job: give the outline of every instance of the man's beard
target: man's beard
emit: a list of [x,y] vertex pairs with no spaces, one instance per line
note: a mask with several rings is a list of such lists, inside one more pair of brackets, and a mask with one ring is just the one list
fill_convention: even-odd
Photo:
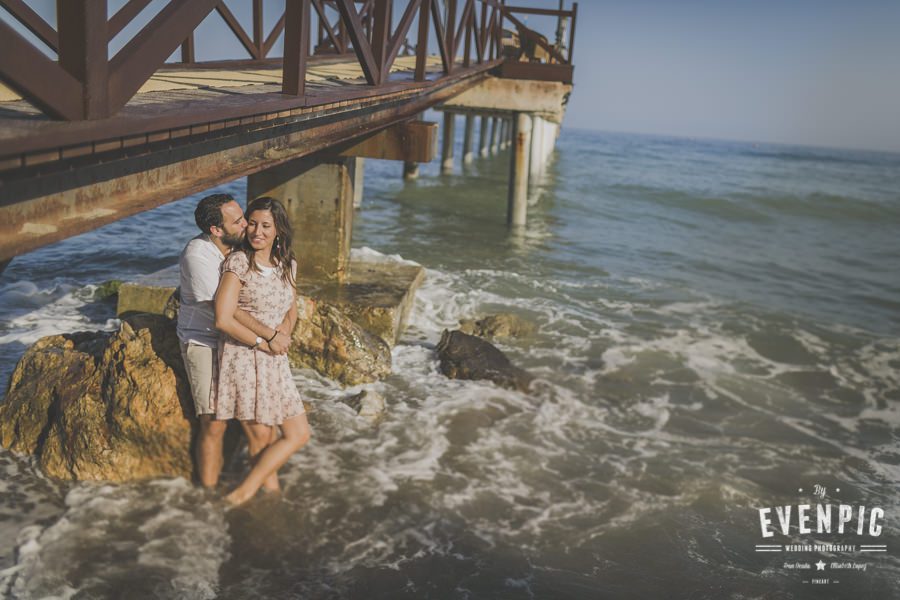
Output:
[[225,233],[221,238],[221,241],[226,245],[232,248],[235,248],[241,245],[245,238],[244,233],[234,234]]

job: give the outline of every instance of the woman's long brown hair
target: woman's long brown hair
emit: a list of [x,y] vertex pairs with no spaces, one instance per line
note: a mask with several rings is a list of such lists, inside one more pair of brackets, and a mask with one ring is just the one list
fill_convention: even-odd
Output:
[[[245,212],[248,221],[253,212],[263,210],[271,212],[274,220],[276,231],[276,237],[272,247],[270,259],[273,264],[281,270],[281,278],[287,284],[293,286],[295,283],[291,267],[295,258],[292,248],[293,231],[286,210],[281,202],[274,198],[263,196],[250,201]],[[261,272],[255,261],[255,251],[249,242],[249,238],[245,237],[241,248],[248,257],[251,269],[257,272]]]

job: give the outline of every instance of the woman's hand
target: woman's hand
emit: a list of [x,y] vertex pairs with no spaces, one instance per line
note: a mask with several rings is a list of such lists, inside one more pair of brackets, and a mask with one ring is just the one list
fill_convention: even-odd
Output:
[[270,341],[267,344],[270,349],[272,354],[279,355],[287,353],[290,343],[290,337],[286,335],[280,330],[276,330],[275,337]]

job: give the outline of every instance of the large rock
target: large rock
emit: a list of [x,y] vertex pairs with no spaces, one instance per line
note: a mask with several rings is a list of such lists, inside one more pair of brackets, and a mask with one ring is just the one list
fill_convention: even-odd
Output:
[[460,319],[460,330],[465,333],[487,338],[498,337],[524,337],[532,335],[535,330],[535,325],[512,313],[500,313],[493,315],[488,315],[479,319]]
[[288,353],[292,366],[299,368],[308,367],[327,377],[334,379],[345,385],[354,385],[376,381],[389,375],[391,371],[391,353],[388,344],[381,338],[368,332],[339,311],[335,306],[306,297],[300,297],[298,304],[299,319],[292,337],[292,343]]
[[440,363],[441,371],[449,378],[475,380],[484,379],[492,381],[501,386],[526,392],[533,378],[529,373],[511,364],[507,357],[498,349],[484,339],[458,331],[445,330],[436,348]]
[[79,333],[42,338],[27,351],[13,372],[5,403],[0,408],[0,444],[15,451],[36,455],[45,474],[61,479],[124,481],[170,476],[190,477],[192,469],[191,448],[190,392],[183,375],[179,349],[173,323],[160,315],[135,315],[124,321],[116,333]]

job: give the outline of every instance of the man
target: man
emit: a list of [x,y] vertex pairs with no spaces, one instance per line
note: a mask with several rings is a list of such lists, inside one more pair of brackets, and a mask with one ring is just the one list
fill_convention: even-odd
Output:
[[[227,421],[216,420],[213,392],[219,334],[215,327],[214,299],[219,281],[221,263],[230,252],[242,242],[247,224],[239,204],[229,194],[214,194],[201,199],[195,211],[195,220],[202,233],[188,243],[180,257],[180,282],[181,304],[178,316],[177,333],[181,344],[182,356],[190,385],[196,413],[199,421],[199,433],[195,449],[199,482],[205,487],[215,487],[222,467],[222,445]],[[276,329],[264,326],[247,313],[239,310],[234,317],[257,335],[256,343],[261,350],[275,354],[285,353],[290,341],[287,320]],[[248,435],[250,455],[254,456],[273,440],[258,440]]]

